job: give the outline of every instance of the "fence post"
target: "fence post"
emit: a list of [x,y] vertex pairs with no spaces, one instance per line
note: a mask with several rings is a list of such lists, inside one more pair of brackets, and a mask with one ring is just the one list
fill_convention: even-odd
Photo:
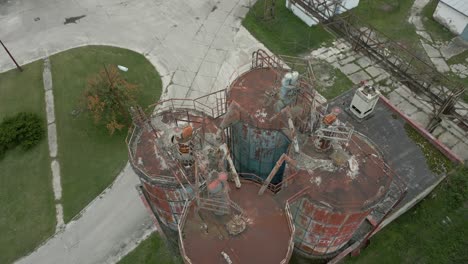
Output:
[[22,67],[18,64],[12,55],[2,41],[0,39],[0,44],[2,45],[5,50],[16,66],[21,73],[23,71]]

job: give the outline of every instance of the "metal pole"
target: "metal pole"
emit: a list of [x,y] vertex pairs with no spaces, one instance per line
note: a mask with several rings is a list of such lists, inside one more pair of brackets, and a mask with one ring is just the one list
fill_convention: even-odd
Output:
[[18,64],[14,58],[6,47],[0,39],[0,43],[8,54],[12,60],[15,64],[19,71],[21,72],[23,71],[22,67]]

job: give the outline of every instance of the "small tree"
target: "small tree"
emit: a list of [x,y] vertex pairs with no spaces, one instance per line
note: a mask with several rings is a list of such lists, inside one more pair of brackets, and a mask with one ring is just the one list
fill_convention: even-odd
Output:
[[126,81],[120,74],[116,66],[111,66],[107,67],[105,66],[96,75],[89,78],[87,84],[84,94],[84,99],[86,108],[94,120],[95,124],[104,124],[107,128],[111,135],[117,130],[120,130],[130,124],[131,120],[128,109],[136,104],[136,97],[138,90],[137,86]]

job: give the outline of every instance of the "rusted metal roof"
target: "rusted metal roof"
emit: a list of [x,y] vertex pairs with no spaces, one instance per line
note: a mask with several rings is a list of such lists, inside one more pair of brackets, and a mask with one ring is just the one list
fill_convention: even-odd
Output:
[[[289,226],[290,216],[285,210],[283,204],[276,201],[272,193],[268,192],[261,196],[257,194],[260,186],[252,182],[243,181],[242,188],[236,189],[234,184],[230,184],[230,198],[242,208],[247,219],[247,227],[245,231],[236,236],[229,235],[225,227],[226,223],[231,219],[227,216],[218,216],[208,211],[200,210],[200,217],[195,212],[193,203],[188,213],[186,222],[182,225],[183,246],[187,256],[192,263],[200,263],[209,264],[226,263],[221,252],[225,252],[234,264],[280,263],[286,258],[286,264],[289,259],[288,252],[292,235],[292,231]],[[207,232],[203,229],[203,224],[207,224]]]
[[[343,167],[332,165],[336,168],[320,169],[333,163],[328,157],[331,153],[327,153],[315,152],[312,137],[303,142],[302,146],[305,156],[292,157],[299,163],[296,168],[287,167],[286,173],[286,177],[290,177],[288,184],[280,193],[281,196],[291,197],[302,190],[307,189],[308,196],[315,200],[324,202],[337,210],[346,211],[366,210],[379,202],[386,192],[392,180],[391,176],[386,169],[386,165],[378,152],[364,136],[358,134],[354,134],[346,149],[355,159],[359,167],[357,171],[351,171],[346,163]],[[317,160],[321,162],[327,160],[327,164],[324,163],[318,164]]]

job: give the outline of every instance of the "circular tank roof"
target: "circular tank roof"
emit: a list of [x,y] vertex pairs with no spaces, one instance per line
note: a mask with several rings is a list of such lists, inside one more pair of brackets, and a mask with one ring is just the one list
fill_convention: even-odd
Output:
[[238,235],[230,235],[226,229],[226,224],[233,216],[220,216],[203,209],[199,210],[199,216],[194,210],[195,202],[193,201],[188,212],[186,221],[182,225],[181,229],[183,234],[182,244],[187,256],[193,263],[216,264],[225,262],[222,252],[227,254],[233,263],[251,264],[264,263],[279,263],[284,259],[289,260],[290,254],[289,242],[293,235],[289,225],[292,216],[283,209],[284,205],[276,201],[271,192],[267,191],[262,196],[258,196],[260,185],[247,181],[242,181],[242,188],[237,189],[233,183],[229,184],[230,188],[229,195],[231,200],[241,207],[244,213],[247,225],[246,229]]
[[[369,209],[381,200],[386,193],[392,180],[391,175],[379,152],[367,138],[362,135],[355,132],[347,145],[343,147],[341,154],[336,154],[336,151],[331,150],[327,153],[316,152],[312,137],[306,139],[301,146],[302,153],[296,157],[297,165],[297,174],[294,178],[292,185],[300,186],[308,188],[307,194],[311,199],[335,210],[346,211],[360,211]],[[290,174],[294,173],[292,168],[288,168],[286,173]],[[344,157],[344,162],[341,162],[339,156]]]

